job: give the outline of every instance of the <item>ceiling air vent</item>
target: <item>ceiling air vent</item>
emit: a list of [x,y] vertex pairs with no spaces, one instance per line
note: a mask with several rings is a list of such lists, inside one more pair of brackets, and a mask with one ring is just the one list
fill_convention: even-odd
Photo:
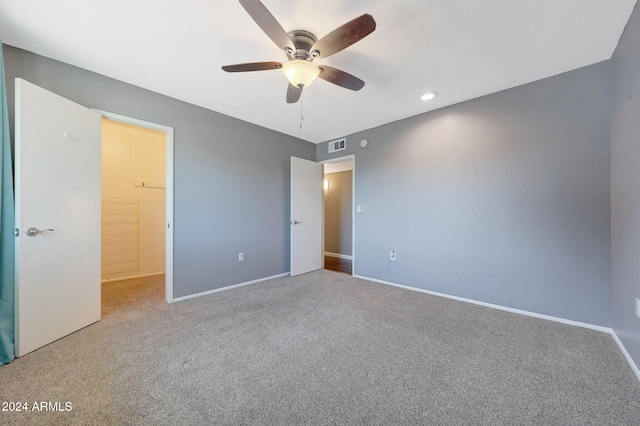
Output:
[[328,143],[328,152],[331,153],[344,150],[346,149],[346,138],[345,138],[334,141]]

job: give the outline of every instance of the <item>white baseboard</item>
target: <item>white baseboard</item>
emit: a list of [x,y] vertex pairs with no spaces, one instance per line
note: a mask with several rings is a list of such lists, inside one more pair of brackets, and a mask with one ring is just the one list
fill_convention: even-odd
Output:
[[143,274],[132,276],[121,277],[113,278],[102,279],[100,283],[105,283],[113,281],[120,281],[129,280],[148,277],[156,276],[165,274],[165,270],[161,272],[151,273],[147,274]]
[[552,321],[556,322],[603,332],[611,334],[614,331],[610,328],[596,325],[542,314],[493,304],[470,299],[427,290],[376,279],[358,275],[354,275],[354,277],[378,283],[415,291],[441,297],[474,304],[495,309],[528,316]]
[[289,272],[280,274],[255,280],[237,284],[223,287],[203,292],[176,298],[173,299],[173,302],[177,302],[199,297],[237,288],[258,283],[278,278],[284,277],[289,275]]
[[622,342],[617,335],[613,329],[611,332],[613,338],[622,352],[633,371],[638,379],[640,381],[640,370],[626,349]]
[[324,255],[330,257],[338,258],[348,260],[353,260],[353,256],[340,254],[329,252],[324,252]]

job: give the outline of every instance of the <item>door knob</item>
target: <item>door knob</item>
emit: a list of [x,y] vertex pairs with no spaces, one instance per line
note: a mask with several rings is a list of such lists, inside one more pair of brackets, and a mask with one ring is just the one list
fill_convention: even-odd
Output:
[[301,221],[293,221],[292,223],[295,225],[300,224],[303,222]]
[[54,230],[55,229],[50,229],[38,230],[40,229],[33,227],[29,227],[26,232],[27,236],[31,236],[32,237],[40,234],[46,232],[53,232]]

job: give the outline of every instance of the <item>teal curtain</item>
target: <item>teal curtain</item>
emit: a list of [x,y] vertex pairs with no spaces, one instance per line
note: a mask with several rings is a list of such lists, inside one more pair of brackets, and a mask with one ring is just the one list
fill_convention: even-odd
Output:
[[14,206],[13,173],[6,91],[5,73],[2,46],[2,41],[0,40],[0,183],[0,365],[11,362],[14,358],[14,295],[15,259],[13,230],[15,222],[14,217]]

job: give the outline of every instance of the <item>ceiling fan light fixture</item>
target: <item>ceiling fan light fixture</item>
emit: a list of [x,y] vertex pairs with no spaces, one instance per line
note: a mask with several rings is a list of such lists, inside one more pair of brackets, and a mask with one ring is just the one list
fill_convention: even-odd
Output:
[[298,87],[307,87],[320,75],[320,69],[312,63],[306,60],[295,59],[286,63],[282,68],[282,72],[293,86]]

